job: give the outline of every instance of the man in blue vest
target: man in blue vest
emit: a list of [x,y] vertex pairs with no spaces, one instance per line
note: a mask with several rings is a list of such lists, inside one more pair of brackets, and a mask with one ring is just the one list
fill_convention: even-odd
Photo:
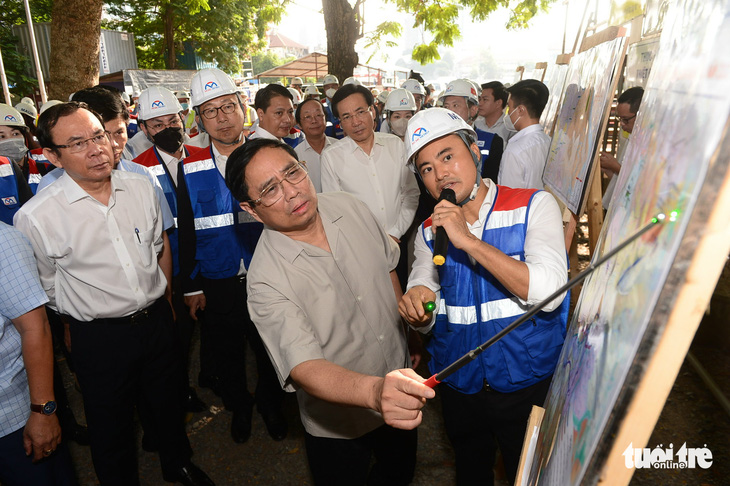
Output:
[[[212,144],[183,160],[178,169],[178,223],[181,279],[186,303],[193,319],[198,319],[196,312],[205,310],[201,329],[201,371],[198,384],[212,389],[220,395],[226,408],[233,412],[231,431],[234,442],[246,442],[250,436],[254,400],[270,435],[276,440],[283,440],[287,434],[287,425],[280,408],[284,393],[259,335],[248,314],[245,281],[248,265],[263,227],[244,211],[225,185],[224,175],[228,156],[244,142],[244,107],[236,87],[228,75],[217,69],[206,69],[198,72],[192,79],[191,100],[199,128],[209,135]],[[246,339],[254,350],[257,360],[258,381],[254,398],[248,391],[244,353]]]
[[339,120],[334,114],[332,108],[332,99],[339,87],[339,81],[337,77],[331,74],[327,74],[323,79],[323,90],[326,98],[322,102],[327,120],[325,132],[327,136],[339,139],[344,138],[344,133]]
[[[567,279],[567,260],[564,245],[561,214],[551,194],[533,189],[513,189],[497,185],[478,174],[480,155],[474,130],[453,112],[438,107],[417,113],[408,123],[406,142],[408,160],[434,199],[448,188],[455,192],[457,204],[441,200],[435,207],[432,216],[422,224],[415,243],[415,260],[405,294],[399,305],[400,314],[413,326],[432,335],[427,348],[431,354],[430,371],[436,373],[481,344],[564,284]],[[485,351],[472,363],[447,378],[440,387],[445,427],[455,451],[457,485],[493,484],[492,470],[497,446],[501,449],[508,477],[514,481],[528,417],[533,404],[542,405],[565,338],[569,297],[559,297],[550,303],[534,318]],[[434,235],[444,230],[450,239],[445,264],[437,267],[433,262]],[[425,313],[423,304],[429,301],[437,303],[434,313]]]

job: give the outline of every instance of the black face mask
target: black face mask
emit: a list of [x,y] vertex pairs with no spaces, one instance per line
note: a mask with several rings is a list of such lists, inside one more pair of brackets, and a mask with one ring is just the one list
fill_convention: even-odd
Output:
[[155,145],[162,149],[164,151],[171,154],[179,150],[183,142],[184,133],[182,128],[178,127],[168,127],[152,136]]

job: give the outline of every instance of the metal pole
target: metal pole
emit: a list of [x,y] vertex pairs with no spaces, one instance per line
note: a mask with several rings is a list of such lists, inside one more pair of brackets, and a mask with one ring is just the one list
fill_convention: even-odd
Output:
[[9,105],[11,105],[11,100],[6,75],[4,68],[4,65],[2,57],[2,53],[0,51],[0,78],[2,82],[2,86],[5,99],[5,102]]
[[700,363],[696,358],[691,351],[686,354],[686,359],[708,388],[718,401],[721,406],[728,415],[730,415],[730,402],[708,372]]
[[31,13],[28,0],[24,0],[27,22],[31,45],[33,56],[42,103],[47,102],[47,97],[42,70],[40,64],[37,47],[35,39],[34,31]]

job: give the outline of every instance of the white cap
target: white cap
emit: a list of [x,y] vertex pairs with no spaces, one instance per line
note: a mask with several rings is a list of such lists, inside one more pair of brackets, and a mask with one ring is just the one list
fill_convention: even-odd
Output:
[[400,87],[409,91],[413,94],[418,94],[424,96],[426,95],[425,89],[419,81],[415,79],[407,79]]
[[47,102],[42,105],[39,111],[39,115],[44,113],[47,109],[59,104],[62,104],[63,102],[59,100],[48,100]]
[[[21,113],[31,117],[34,118],[38,115],[37,110],[32,101],[28,98],[23,98],[23,100],[15,106],[15,109]],[[25,100],[29,100],[31,102],[26,102]]]
[[144,90],[140,95],[138,102],[138,119],[141,121],[149,120],[157,117],[176,114],[183,110],[177,98],[173,92],[163,87],[158,86],[154,86]]
[[356,78],[351,76],[344,80],[343,85],[343,86],[346,85],[350,84],[362,86],[363,85],[361,81]]
[[298,85],[302,85],[303,83],[303,81],[301,77],[294,77],[291,81],[291,85],[298,84]]
[[450,110],[442,108],[435,107],[430,109],[420,111],[413,116],[408,122],[405,139],[407,154],[407,164],[412,167],[412,158],[420,150],[431,142],[449,134],[462,130],[467,130],[476,140],[476,134],[473,128],[466,123],[460,116]]
[[478,91],[470,81],[463,79],[458,79],[449,83],[444,91],[439,97],[440,101],[449,96],[460,96],[465,97],[475,103],[479,102],[478,96]]
[[237,89],[234,83],[229,76],[219,69],[214,68],[199,70],[192,79],[191,84],[191,103],[193,108],[198,107],[208,101],[222,96],[236,93]]
[[321,96],[321,91],[320,93],[316,85],[309,85],[305,87],[304,92],[305,95],[314,95]]
[[11,126],[24,127],[26,126],[24,120],[21,115],[16,109],[9,105],[5,104],[0,104],[0,126]]
[[296,89],[291,87],[286,88],[291,94],[293,98],[292,102],[294,106],[296,106],[301,103],[302,99],[301,93]]
[[409,91],[402,88],[394,90],[389,94],[385,103],[384,109],[389,112],[398,111],[411,111],[415,112],[417,109],[415,100],[413,94]]
[[322,83],[323,85],[332,84],[339,84],[339,81],[337,77],[331,74],[327,74],[323,79]]

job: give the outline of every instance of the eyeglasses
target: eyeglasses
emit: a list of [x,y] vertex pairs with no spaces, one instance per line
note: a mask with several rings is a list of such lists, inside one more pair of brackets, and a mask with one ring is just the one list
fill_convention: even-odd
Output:
[[265,207],[271,206],[280,200],[283,195],[283,182],[287,182],[292,185],[295,185],[303,181],[307,175],[306,165],[302,162],[298,162],[286,171],[282,180],[272,183],[262,190],[258,199],[249,201],[252,204],[256,204],[260,203]]
[[350,123],[354,122],[354,119],[363,120],[366,115],[370,116],[370,107],[364,109],[360,109],[352,114],[353,115],[347,114],[340,116],[340,121],[343,123]]
[[92,137],[82,140],[77,141],[73,143],[65,145],[53,145],[54,148],[59,148],[68,149],[70,154],[83,152],[87,150],[90,142],[94,142],[95,146],[108,145],[109,139],[106,131],[105,133],[98,134]]
[[637,116],[636,114],[630,117],[624,117],[616,116],[616,118],[620,123],[627,124],[633,119]]
[[218,117],[218,110],[225,114],[231,114],[235,111],[237,104],[235,103],[229,103],[216,107],[211,107],[207,108],[201,112],[202,116],[207,119],[212,119]]
[[168,120],[168,122],[157,122],[153,124],[149,124],[145,121],[145,126],[154,131],[157,132],[169,127],[175,127],[179,128],[182,127],[182,122],[179,116],[176,115],[175,118]]
[[304,122],[310,123],[316,120],[323,120],[325,119],[325,115],[321,113],[320,114],[310,115],[303,116],[302,119]]

